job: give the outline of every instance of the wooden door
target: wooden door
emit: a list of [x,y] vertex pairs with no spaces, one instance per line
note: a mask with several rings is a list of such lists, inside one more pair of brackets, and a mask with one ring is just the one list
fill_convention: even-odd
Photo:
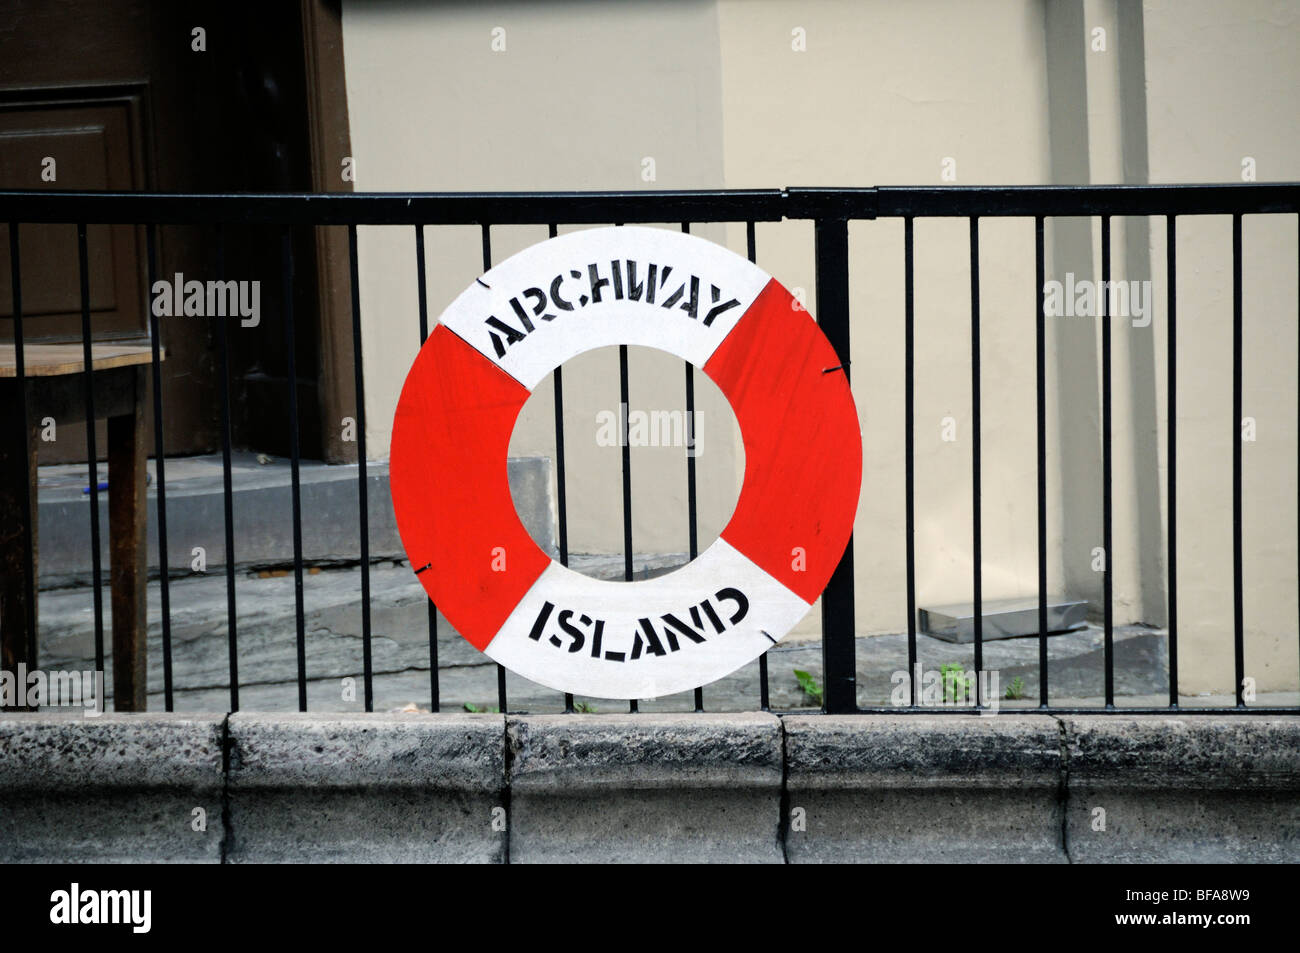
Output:
[[[337,0],[304,0],[299,4],[149,0],[0,0],[0,188],[145,190],[171,192],[298,191],[349,188],[322,175],[340,164],[332,152],[346,146],[346,105],[343,100],[341,35]],[[275,229],[228,229],[224,257],[226,277],[262,281],[263,323],[251,332],[229,327],[233,444],[276,454],[287,452],[290,425],[283,411],[289,382],[281,321],[280,234]],[[300,419],[303,455],[339,457],[323,442],[321,420],[337,418],[346,375],[321,371],[350,364],[350,336],[339,333],[348,288],[339,286],[338,240],[305,230],[293,236],[298,266],[294,291]],[[169,454],[207,452],[219,449],[220,362],[209,320],[185,318],[162,321],[165,452]],[[81,312],[76,224],[21,226],[24,333],[28,341],[81,341]],[[148,339],[144,228],[90,225],[87,238],[91,323],[95,338],[128,341]],[[218,277],[217,243],[212,230],[167,225],[158,229],[158,276]],[[41,449],[41,462],[85,460],[85,437],[79,425],[71,425]],[[0,339],[12,340],[12,305],[7,227],[0,227]]]

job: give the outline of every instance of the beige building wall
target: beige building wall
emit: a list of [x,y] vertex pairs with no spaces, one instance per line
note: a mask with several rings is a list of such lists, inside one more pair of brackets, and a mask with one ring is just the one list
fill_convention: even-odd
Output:
[[[359,191],[414,191],[717,188],[724,179],[718,19],[711,1],[673,3],[634,2],[596,7],[592,3],[440,4],[392,2],[345,3],[343,20],[350,120]],[[393,409],[419,340],[413,230],[371,228],[359,231],[369,447],[376,458],[386,457]],[[622,552],[621,448],[597,445],[598,413],[620,410],[617,348],[583,355],[566,367],[565,409],[570,549],[575,552]],[[688,543],[686,456],[681,447],[638,448],[633,473],[634,548],[639,552],[686,552]],[[730,410],[712,382],[697,374],[699,429],[704,452],[697,458],[702,540],[716,538],[735,503],[743,454]],[[482,271],[479,229],[430,228],[425,232],[430,320]],[[659,352],[636,349],[631,358],[629,407],[633,410],[684,408],[684,364]],[[512,453],[554,455],[553,399],[549,388],[538,389],[516,427]],[[498,227],[491,230],[494,262],[546,238],[546,227]],[[647,181],[645,159],[653,159],[655,178]],[[718,240],[720,227],[699,231]]]
[[[1251,1],[1228,4],[1199,0],[1144,3],[1149,173],[1153,182],[1241,181],[1246,160],[1253,160],[1258,181],[1300,180],[1300,55],[1300,4]],[[1199,664],[1180,666],[1189,691],[1231,688],[1233,623],[1231,463],[1236,427],[1232,417],[1232,229],[1230,217],[1180,218],[1177,231],[1178,353],[1178,552],[1180,652]],[[1294,687],[1298,668],[1296,629],[1297,433],[1297,224],[1295,216],[1247,216],[1243,218],[1243,415],[1254,420],[1255,439],[1243,443],[1243,513],[1245,670],[1261,690]],[[1151,247],[1158,289],[1165,287],[1165,233],[1163,220],[1153,221]],[[1163,333],[1156,336],[1158,390],[1164,394],[1166,354]],[[1165,427],[1163,399],[1159,443],[1163,470]]]
[[[344,3],[344,34],[349,106],[359,191],[635,189],[1240,180],[1242,157],[1254,156],[1260,180],[1297,179],[1297,3],[1128,3],[1106,0],[890,3],[693,0],[679,3]],[[1180,224],[1179,540],[1183,686],[1188,691],[1231,690],[1230,469],[1230,247],[1223,219]],[[1247,415],[1256,409],[1258,440],[1246,446],[1247,669],[1263,691],[1295,684],[1296,222],[1246,222]],[[922,220],[915,225],[917,598],[922,605],[971,599],[970,234],[965,220]],[[980,222],[984,598],[1036,593],[1033,220]],[[905,629],[903,497],[903,223],[893,220],[851,224],[852,377],[864,434],[864,485],[856,528],[857,624],[863,634]],[[1164,220],[1113,222],[1112,277],[1152,281],[1156,304],[1149,328],[1113,326],[1115,620],[1164,622]],[[1099,322],[1078,318],[1049,320],[1048,415],[1049,586],[1100,602],[1101,491]],[[413,235],[409,229],[362,229],[360,246],[370,448],[386,457],[393,405],[418,342]],[[621,552],[620,450],[596,445],[596,414],[618,408],[617,355],[589,353],[564,370],[571,548],[576,552]],[[686,548],[685,461],[681,448],[637,449],[633,459],[634,539],[638,552],[681,552]],[[743,473],[743,455],[726,402],[699,374],[701,544],[725,525]],[[430,318],[481,271],[479,229],[427,229]],[[811,222],[759,224],[758,263],[816,308]],[[1098,224],[1072,220],[1048,224],[1048,277],[1100,278]],[[681,362],[651,352],[633,354],[632,409],[680,409],[684,386]],[[523,454],[555,452],[549,389],[524,409],[511,450]],[[545,237],[544,228],[493,228],[494,261]],[[699,232],[744,254],[743,226],[709,226]],[[817,632],[817,612],[801,628]]]
[[[757,3],[721,2],[727,187],[940,184],[948,160],[959,184],[1050,182],[1042,11],[1034,4]],[[916,582],[920,605],[969,601],[972,589],[971,513],[970,256],[965,220],[918,221],[915,228],[916,432]],[[854,222],[850,229],[853,387],[864,435],[864,482],[855,535],[857,626],[862,633],[906,630],[904,503],[904,298],[902,222]],[[984,590],[986,598],[1036,592],[1034,437],[1033,225],[1022,221],[986,221],[981,227],[983,513]],[[806,288],[811,309],[816,312],[812,226],[806,222],[758,226],[758,262],[789,286]]]

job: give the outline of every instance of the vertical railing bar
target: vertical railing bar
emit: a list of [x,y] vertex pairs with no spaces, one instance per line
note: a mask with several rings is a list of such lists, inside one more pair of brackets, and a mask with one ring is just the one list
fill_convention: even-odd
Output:
[[[556,446],[557,504],[558,508],[559,552],[561,565],[568,567],[569,561],[567,524],[567,500],[563,414],[563,388],[562,367],[556,367],[553,373],[553,392]],[[564,712],[574,713],[574,695],[566,692],[564,696]],[[551,237],[555,237],[557,226],[551,225]]]
[[505,714],[508,708],[508,701],[506,677],[506,669],[498,662],[497,670],[498,706],[500,713]]
[[[759,657],[760,709],[767,712],[770,708],[770,700],[767,651]],[[754,220],[746,221],[746,239],[748,260],[752,263],[756,263],[756,226]]]
[[[1298,338],[1297,357],[1297,381],[1298,385],[1297,396],[1297,541],[1298,547],[1297,582],[1300,587],[1300,338]],[[1300,333],[1300,215],[1297,216],[1297,328]]]
[[[629,426],[628,411],[627,356],[626,346],[620,346],[621,411],[620,418],[622,430],[623,456],[622,471],[623,481],[625,581],[631,581],[632,577],[630,493],[630,450],[628,444],[628,430]],[[629,699],[629,711],[636,714],[639,709],[638,700]],[[614,227],[622,227],[624,223],[616,222]]]
[[[685,361],[685,392],[688,442],[687,453],[688,528],[688,541],[689,559],[694,560],[698,555],[698,525],[695,448],[693,443],[695,398],[694,389],[694,367],[689,361]],[[690,234],[690,222],[682,222],[681,229],[684,234]],[[697,707],[700,701],[697,688]]]
[[[490,231],[490,223],[483,222],[481,226],[482,266],[484,274],[492,269],[492,257]],[[499,711],[503,714],[507,713],[508,703],[506,669],[498,662],[496,666],[497,676],[498,702]]]
[[1242,214],[1234,213],[1232,223],[1233,261],[1233,475],[1233,580],[1234,602],[1234,665],[1236,685],[1235,691],[1237,708],[1245,707],[1244,690],[1244,623],[1242,522],[1243,518],[1242,481],[1242,448],[1241,429],[1243,410],[1243,320],[1242,297]]
[[[232,712],[239,711],[239,692],[235,574],[235,557],[233,523],[232,456],[231,416],[229,390],[230,375],[228,337],[226,321],[219,318],[216,322],[219,348],[221,420],[222,443],[225,568],[227,599],[227,630],[230,688],[230,707]],[[223,227],[219,224],[215,228],[217,277],[219,281],[225,281],[225,239]]]
[[24,542],[24,578],[26,639],[26,659],[28,666],[34,669],[38,667],[38,652],[36,600],[37,582],[36,577],[34,509],[30,476],[33,462],[31,458],[32,448],[25,365],[21,284],[21,267],[19,243],[19,222],[9,222],[12,307],[14,320],[15,363],[19,405],[18,412],[22,423],[24,475],[20,497],[24,508],[23,528]]
[[[621,343],[619,351],[621,439],[621,461],[624,555],[624,579],[629,582],[633,580],[632,528],[629,426],[629,379],[628,346]],[[633,713],[638,711],[638,699],[629,699],[629,710]]]
[[907,215],[904,219],[904,292],[905,296],[904,333],[904,387],[905,407],[904,414],[905,466],[905,557],[906,591],[909,706],[917,706],[917,632],[915,582],[914,459],[914,218]]
[[373,711],[373,674],[370,605],[370,576],[369,553],[365,399],[359,293],[357,238],[357,225],[351,222],[348,226],[349,256],[351,291],[357,454],[360,563],[362,589],[361,600],[364,694],[364,710],[369,712]]
[[[689,560],[694,560],[698,555],[698,524],[695,450],[694,442],[695,418],[694,367],[689,361],[685,361],[686,432],[688,436],[687,455],[688,531],[688,550]],[[694,692],[694,711],[699,712],[704,711],[703,688],[698,686]],[[690,234],[690,222],[681,222],[681,231],[685,234]]]
[[92,564],[92,585],[94,612],[94,636],[97,671],[103,671],[105,667],[102,594],[101,584],[100,527],[99,519],[95,406],[94,399],[92,346],[89,298],[89,285],[86,224],[78,224],[79,276],[84,369],[84,380],[91,528]]
[[1036,395],[1036,465],[1038,588],[1039,682],[1040,708],[1049,707],[1047,619],[1046,452],[1046,367],[1045,222],[1044,215],[1035,217],[1035,255]]
[[[629,451],[627,445],[629,424],[628,419],[626,373],[627,375],[626,348],[620,348],[620,365],[622,384],[621,413],[622,439],[624,446],[623,478],[624,484],[623,495],[625,526],[625,580],[631,581],[630,472],[630,462],[627,458]],[[629,702],[629,711],[635,714],[638,710],[638,701],[632,698]],[[616,222],[614,227],[622,227],[624,222]]]
[[[696,470],[694,439],[695,427],[694,367],[686,361],[685,372],[685,382],[687,433],[690,434],[687,461],[688,501],[689,523],[689,560],[695,560],[698,555],[698,539]],[[703,687],[696,687],[694,694],[695,712],[704,712]]]
[[981,402],[979,248],[978,216],[971,216],[969,224],[970,233],[971,357],[972,442],[972,526],[974,629],[975,706],[981,708],[986,700],[981,697],[981,673],[983,665],[982,621],[982,534],[981,479]]
[[[428,337],[428,322],[424,226],[418,223],[415,227],[420,346],[423,346]],[[440,694],[437,637],[438,629],[436,604],[431,598],[427,598],[427,612],[430,670],[430,692],[431,712],[438,712],[440,708]]]
[[281,237],[281,274],[288,385],[288,404],[290,428],[291,503],[294,563],[297,682],[299,711],[307,712],[307,691],[301,509],[299,420],[297,396],[296,353],[293,302],[295,267],[290,226],[284,226]]
[[1111,269],[1111,220],[1109,215],[1102,215],[1101,221],[1102,289],[1100,300],[1102,351],[1102,385],[1103,527],[1103,587],[1105,708],[1114,708],[1113,611],[1112,496],[1111,335],[1109,300]]
[[[156,479],[156,500],[163,663],[165,711],[174,711],[170,604],[165,477],[165,453],[162,402],[160,322],[151,305],[150,299],[146,296],[146,310],[149,322],[152,354],[151,358],[154,422],[154,448]],[[148,286],[152,293],[156,278],[156,225],[146,225],[147,272]]]
[[[823,710],[830,714],[857,713],[853,551],[853,540],[851,534],[843,555],[822,595],[824,693]],[[815,219],[814,231],[816,272],[816,296],[821,327],[839,359],[847,383],[849,378],[850,342],[848,223],[846,219]]]
[[[560,564],[567,567],[569,562],[567,518],[567,498],[564,430],[563,389],[562,367],[556,367],[553,373],[554,427],[556,446],[556,464],[559,550]],[[574,713],[574,697],[572,693],[564,693],[564,713]],[[552,222],[548,227],[548,238],[555,238],[558,234],[558,225]]]
[[1177,562],[1176,450],[1177,416],[1176,284],[1176,216],[1171,214],[1166,216],[1167,294],[1167,510],[1168,621],[1169,685],[1169,706],[1174,709],[1179,708],[1178,685]]

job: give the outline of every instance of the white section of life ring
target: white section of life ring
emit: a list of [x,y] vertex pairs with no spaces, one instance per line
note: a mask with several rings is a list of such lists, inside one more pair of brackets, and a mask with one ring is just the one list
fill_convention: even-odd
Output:
[[[691,689],[723,677],[762,654],[786,634],[808,611],[810,606],[720,537],[693,561],[665,575],[631,583],[591,579],[553,562],[534,584],[484,651],[489,657],[530,680],[562,692],[580,686],[582,695],[604,698],[653,698]],[[653,649],[644,627],[651,626],[662,654]],[[732,592],[744,597],[744,617],[731,622],[742,606]],[[540,615],[546,617],[536,640],[532,637]],[[596,619],[602,620],[599,646],[595,645]]]
[[[439,321],[530,390],[557,367],[582,352],[609,345],[641,345],[664,350],[702,367],[771,279],[763,270],[723,247],[695,236],[661,229],[627,226],[617,229],[617,246],[636,249],[635,255],[611,253],[611,228],[572,232],[533,247],[498,264],[460,294]],[[493,317],[520,338],[487,323]],[[696,318],[684,312],[694,297]],[[636,300],[631,297],[636,284],[642,288]]]

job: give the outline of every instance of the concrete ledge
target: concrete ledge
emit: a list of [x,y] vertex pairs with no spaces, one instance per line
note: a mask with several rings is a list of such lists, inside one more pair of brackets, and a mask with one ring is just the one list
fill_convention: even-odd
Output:
[[769,714],[573,715],[402,714],[304,715],[84,715],[40,712],[0,714],[0,862],[170,861],[781,862],[855,861],[1300,862],[1300,717],[961,715],[773,716]]
[[450,713],[437,715],[340,713],[325,716],[299,713],[261,714],[236,713],[230,716],[230,787],[233,793],[247,788],[369,788],[401,786],[497,794],[504,786],[503,721],[500,715]]
[[791,862],[1065,862],[1061,841],[1061,730],[1058,721],[1040,716],[789,716],[785,718],[788,811],[787,854]]
[[1063,716],[1067,737],[1069,805],[1066,839],[1070,858],[1077,862],[1295,862],[1300,859],[1300,718],[1241,716],[1144,717],[1108,716]]
[[72,712],[9,713],[0,714],[0,860],[7,862],[124,862],[143,859],[159,862],[218,862],[222,854],[223,716],[152,715],[145,717],[107,713],[91,719]]
[[767,713],[729,714],[512,716],[507,721],[511,794],[510,858],[512,862],[782,862],[779,815],[782,775],[781,721]]
[[236,714],[230,717],[229,798],[230,837],[226,856],[230,862],[499,862],[504,859],[506,818],[504,806],[504,722],[500,716],[464,714],[429,715],[363,714],[329,716]]

